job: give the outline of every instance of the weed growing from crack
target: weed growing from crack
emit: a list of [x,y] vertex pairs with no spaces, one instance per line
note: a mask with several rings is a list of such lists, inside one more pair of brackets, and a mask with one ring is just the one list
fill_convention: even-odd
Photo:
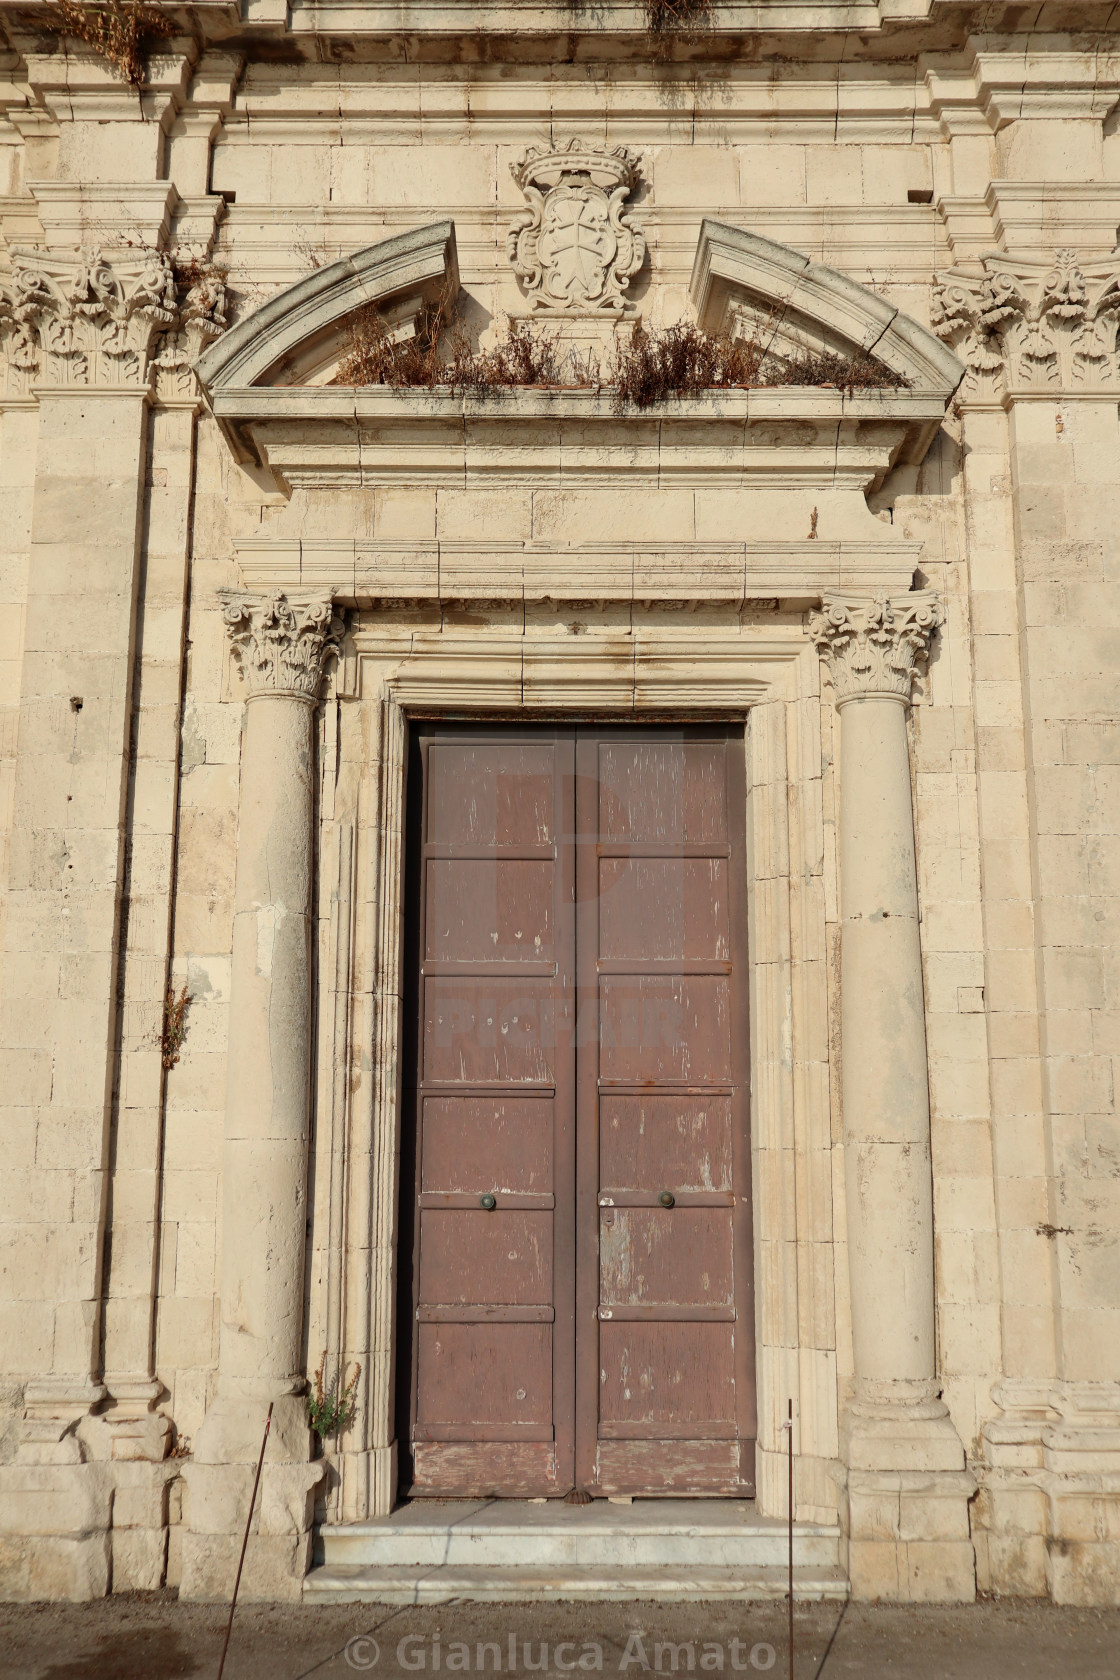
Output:
[[356,1411],[356,1394],[362,1366],[356,1363],[353,1376],[343,1384],[341,1370],[330,1384],[324,1384],[324,1378],[327,1356],[325,1349],[315,1376],[314,1392],[308,1399],[308,1418],[311,1427],[321,1441],[332,1435],[338,1435],[352,1424]]

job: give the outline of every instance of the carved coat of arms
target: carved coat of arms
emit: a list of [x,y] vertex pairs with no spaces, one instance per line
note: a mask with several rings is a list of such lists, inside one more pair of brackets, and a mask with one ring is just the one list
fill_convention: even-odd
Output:
[[623,295],[644,261],[646,248],[643,233],[629,222],[622,208],[637,179],[637,163],[623,147],[590,150],[574,139],[562,148],[534,147],[511,169],[529,204],[510,228],[506,249],[532,309],[546,313],[622,313]]

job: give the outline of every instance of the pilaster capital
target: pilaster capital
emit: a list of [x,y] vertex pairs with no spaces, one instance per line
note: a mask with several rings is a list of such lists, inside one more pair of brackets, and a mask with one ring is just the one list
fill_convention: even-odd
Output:
[[945,619],[942,605],[935,593],[927,591],[895,596],[868,596],[838,593],[822,596],[820,609],[810,615],[810,637],[830,667],[837,706],[851,699],[887,697],[909,703],[916,662],[927,657],[933,634]]
[[290,597],[282,592],[255,594],[229,590],[221,592],[223,615],[233,654],[247,685],[249,697],[270,696],[316,701],[327,658],[336,653],[344,630],[343,620],[335,614],[331,595]]
[[995,253],[939,274],[934,287],[931,321],[934,332],[952,347],[968,369],[961,393],[965,400],[980,401],[1041,394],[1116,395],[1120,387],[1120,348],[1117,341],[1120,312],[1120,262],[1114,257],[1083,263],[1074,249],[1063,248],[1050,257],[1031,259]]
[[226,327],[224,280],[205,262],[177,266],[166,253],[154,249],[107,254],[100,250],[61,253],[16,247],[12,252],[11,279],[0,284],[0,370],[12,395],[23,395],[34,385],[149,389],[154,369],[165,370],[172,380],[194,382],[189,363]]

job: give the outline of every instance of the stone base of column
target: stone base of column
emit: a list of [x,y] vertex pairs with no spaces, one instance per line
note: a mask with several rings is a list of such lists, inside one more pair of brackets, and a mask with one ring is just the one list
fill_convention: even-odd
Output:
[[[257,1396],[219,1396],[212,1405],[197,1436],[193,1458],[182,1466],[185,1492],[181,1546],[180,1599],[228,1601],[232,1593],[269,1402]],[[305,1397],[286,1393],[275,1399],[265,1461],[252,1522],[239,1596],[249,1600],[298,1600],[310,1562],[315,1490],[329,1470],[325,1460],[311,1461],[312,1440]]]
[[112,1473],[108,1463],[16,1463],[0,1466],[0,1601],[15,1602],[46,1600],[83,1601],[104,1596],[110,1586]]
[[1006,1379],[992,1390],[1003,1414],[985,1424],[982,1433],[983,1468],[978,1512],[978,1556],[982,1587],[1001,1593],[1051,1597],[1058,1603],[1087,1606],[1120,1605],[1120,1385],[1108,1383],[1076,1384]]
[[976,1561],[970,1530],[969,1503],[978,1488],[975,1478],[965,1470],[964,1448],[933,1383],[875,1385],[876,1394],[860,1397],[849,1409],[842,1435],[842,1450],[848,1467],[846,1506],[851,1590],[854,1599],[899,1602],[972,1602],[976,1593]]

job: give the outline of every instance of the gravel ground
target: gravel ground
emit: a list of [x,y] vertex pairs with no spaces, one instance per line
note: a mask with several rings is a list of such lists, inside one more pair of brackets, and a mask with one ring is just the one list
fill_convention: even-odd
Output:
[[[301,1607],[245,1604],[238,1608],[224,1680],[354,1680],[354,1676],[455,1675],[499,1672],[523,1676],[595,1673],[641,1680],[652,1674],[769,1674],[787,1680],[786,1610],[782,1604],[632,1605],[464,1605],[399,1609],[375,1606]],[[914,1608],[806,1606],[795,1615],[795,1680],[840,1680],[850,1676],[918,1680],[1117,1680],[1120,1675],[1120,1610],[1073,1610],[1034,1601],[1002,1600],[965,1607]],[[81,1606],[0,1606],[0,1674],[7,1680],[171,1680],[182,1675],[215,1678],[227,1614],[218,1606],[179,1605],[172,1594],[126,1595]],[[479,1642],[498,1646],[480,1653]]]

